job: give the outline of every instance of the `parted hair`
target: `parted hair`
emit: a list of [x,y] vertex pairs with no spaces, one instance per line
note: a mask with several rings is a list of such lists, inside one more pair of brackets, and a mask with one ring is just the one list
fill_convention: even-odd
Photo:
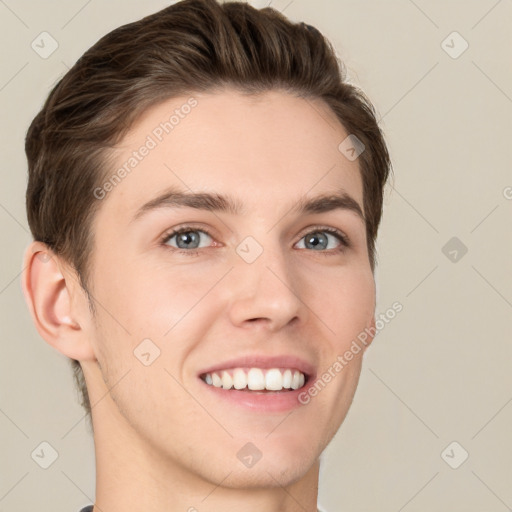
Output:
[[[215,0],[183,0],[160,11],[111,31],[85,52],[53,88],[28,129],[25,146],[28,163],[28,182],[26,194],[26,207],[29,226],[34,239],[42,242],[72,267],[81,286],[87,295],[91,312],[95,312],[90,283],[90,256],[94,246],[94,234],[91,230],[92,221],[102,203],[93,192],[112,172],[108,157],[109,153],[148,108],[171,98],[195,92],[212,92],[227,86],[248,94],[257,94],[272,90],[281,90],[308,99],[321,99],[329,106],[346,131],[365,145],[358,159],[363,186],[363,204],[369,260],[373,272],[376,264],[375,244],[382,213],[384,189],[391,167],[390,157],[371,102],[359,88],[348,82],[344,64],[338,59],[331,43],[315,28],[307,24],[292,22],[274,8],[257,9],[243,2],[219,3]],[[80,362],[70,359],[81,404],[90,420],[91,407]]]

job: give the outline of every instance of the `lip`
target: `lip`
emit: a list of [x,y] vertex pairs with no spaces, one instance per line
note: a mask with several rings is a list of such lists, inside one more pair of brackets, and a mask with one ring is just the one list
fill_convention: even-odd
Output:
[[316,373],[315,366],[304,359],[297,356],[289,355],[268,356],[258,355],[248,355],[225,361],[206,368],[199,371],[198,376],[208,373],[216,372],[223,370],[238,368],[259,368],[263,369],[280,368],[284,368],[297,369],[305,375],[306,381],[315,379]]
[[221,388],[214,387],[199,379],[206,392],[217,399],[228,403],[230,406],[235,405],[259,413],[280,413],[289,411],[307,404],[299,400],[300,396],[309,386],[305,386],[297,390],[262,392],[254,391],[228,390]]

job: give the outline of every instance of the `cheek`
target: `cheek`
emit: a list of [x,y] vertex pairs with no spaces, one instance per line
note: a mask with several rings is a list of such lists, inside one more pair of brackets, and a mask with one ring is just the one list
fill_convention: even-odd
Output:
[[210,298],[214,295],[209,293],[221,278],[226,269],[214,271],[201,265],[194,266],[176,265],[162,265],[157,262],[153,265],[145,265],[135,262],[121,271],[121,266],[116,271],[116,284],[104,292],[108,295],[106,300],[133,338],[153,338],[164,343],[188,321],[191,316],[197,317],[198,311],[203,316],[210,316],[217,303]]

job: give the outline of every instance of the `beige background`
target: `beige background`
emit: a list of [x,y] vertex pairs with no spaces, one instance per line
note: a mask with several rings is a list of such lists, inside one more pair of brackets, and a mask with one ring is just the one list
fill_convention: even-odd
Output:
[[[383,312],[398,300],[404,309],[382,330],[369,350],[354,403],[342,428],[325,453],[318,500],[330,512],[506,511],[512,509],[512,325],[512,174],[510,164],[512,160],[512,3],[506,0],[458,1],[395,0],[391,1],[273,0],[272,4],[291,18],[314,24],[330,38],[347,65],[352,80],[361,86],[374,102],[392,154],[396,180],[388,187],[379,245],[378,312]],[[23,146],[25,131],[53,84],[84,51],[111,29],[163,8],[169,1],[85,0],[54,1],[1,0],[0,8],[2,66],[0,73],[2,172],[0,202],[1,247],[0,288],[2,343],[0,413],[1,448],[0,511],[75,511],[94,500],[94,451],[78,404],[67,360],[47,345],[37,334],[23,300],[20,284],[22,252],[30,240],[25,212],[26,163]],[[48,31],[60,46],[48,59],[42,59],[30,46],[42,31]],[[58,459],[45,471],[30,456],[44,440],[58,452]],[[469,250],[462,256],[451,247],[441,250],[453,236]],[[457,470],[449,467],[460,462],[462,449],[470,455]],[[443,458],[440,454],[453,441],[460,443]],[[465,41],[470,47],[455,59]]]

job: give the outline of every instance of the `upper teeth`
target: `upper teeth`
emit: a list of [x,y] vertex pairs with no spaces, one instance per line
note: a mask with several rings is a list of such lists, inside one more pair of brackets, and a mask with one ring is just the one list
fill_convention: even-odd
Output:
[[225,370],[205,374],[204,379],[207,384],[224,389],[233,389],[241,390],[247,387],[250,390],[267,390],[276,391],[290,388],[295,390],[303,386],[305,382],[305,377],[303,373],[297,370],[275,368],[264,370],[257,368],[244,369],[242,368],[235,368],[237,369]]

